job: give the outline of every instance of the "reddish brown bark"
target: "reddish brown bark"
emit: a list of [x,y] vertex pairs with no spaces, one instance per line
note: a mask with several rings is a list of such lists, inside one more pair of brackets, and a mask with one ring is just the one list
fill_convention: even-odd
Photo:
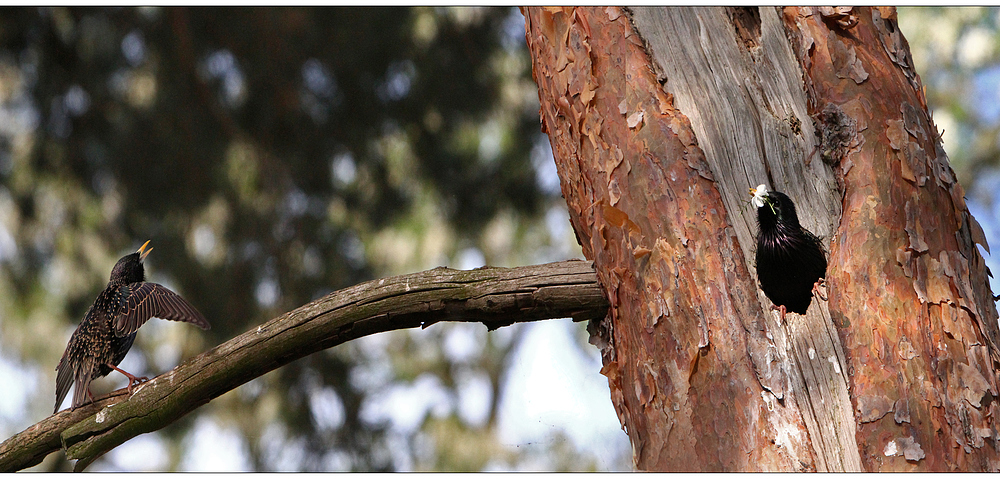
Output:
[[631,439],[636,467],[647,470],[794,470],[801,467],[774,442],[777,433],[764,416],[767,408],[747,354],[747,335],[761,333],[763,317],[756,301],[756,288],[727,220],[727,214],[686,117],[676,110],[671,97],[660,89],[641,40],[620,8],[527,9],[527,34],[541,99],[542,127],[550,136],[572,222],[586,256],[592,259],[612,304],[604,369],[621,422]]
[[832,246],[828,279],[836,293],[829,303],[845,348],[858,421],[857,438],[866,470],[998,470],[997,449],[997,371],[996,367],[997,313],[987,283],[984,261],[972,241],[986,245],[981,228],[967,211],[963,191],[949,165],[935,126],[929,117],[920,81],[914,70],[906,42],[895,24],[895,9],[858,8],[837,18],[850,19],[843,25],[811,8],[786,8],[783,17],[794,37],[814,115],[824,117],[827,131],[850,131],[849,141],[828,145],[842,158],[837,165],[845,194],[842,221]]
[[[542,128],[550,138],[574,229],[612,304],[609,317],[593,332],[601,344],[613,403],[633,446],[635,465],[645,470],[998,470],[997,411],[996,312],[986,282],[985,267],[973,241],[986,245],[981,230],[969,214],[932,122],[892,9],[790,8],[778,11],[803,73],[794,91],[807,94],[810,118],[787,116],[788,123],[820,138],[810,154],[780,146],[738,143],[755,136],[692,125],[688,118],[713,121],[697,97],[684,97],[685,112],[663,86],[686,89],[677,69],[663,72],[625,10],[613,8],[526,8],[526,34],[540,95]],[[831,216],[829,303],[815,301],[808,314],[779,324],[762,312],[769,305],[758,293],[749,254],[746,212],[734,211],[733,180],[707,152],[759,150],[764,163],[736,165],[748,172],[775,171],[774,182],[808,191],[827,186],[800,165],[823,161],[841,188],[844,218]],[[702,9],[714,22],[671,18],[677,25],[714,26],[726,14],[734,33],[711,30],[710,36],[729,34],[743,51],[724,60],[756,63],[775,36],[760,38],[761,18],[776,12],[762,8],[755,19],[753,11]],[[736,76],[749,96],[764,96],[754,118],[738,118],[734,128],[761,129],[784,101],[755,78]],[[705,48],[703,59],[718,60],[707,38],[681,38]],[[718,77],[700,82],[734,82],[720,63]],[[690,52],[666,48],[673,61]],[[817,346],[827,330],[829,346]],[[720,149],[719,141],[738,142]],[[714,135],[696,139],[696,131]]]

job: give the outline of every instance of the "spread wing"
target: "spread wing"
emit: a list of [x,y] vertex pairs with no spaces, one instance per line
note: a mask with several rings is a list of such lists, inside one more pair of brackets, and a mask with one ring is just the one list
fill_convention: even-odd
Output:
[[125,285],[119,288],[118,297],[121,302],[121,308],[114,321],[115,336],[121,337],[134,333],[138,328],[152,317],[175,321],[189,322],[203,329],[209,329],[210,325],[200,312],[180,296],[160,284],[144,282]]

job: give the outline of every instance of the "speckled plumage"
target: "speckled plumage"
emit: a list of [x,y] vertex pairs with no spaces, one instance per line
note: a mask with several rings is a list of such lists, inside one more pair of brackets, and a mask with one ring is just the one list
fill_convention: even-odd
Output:
[[73,409],[84,404],[90,395],[89,386],[92,380],[108,375],[113,370],[118,370],[129,378],[129,390],[139,379],[117,368],[133,344],[137,329],[151,317],[192,323],[204,329],[209,329],[209,323],[192,305],[175,293],[159,284],[145,282],[143,260],[153,248],[145,251],[148,241],[137,252],[122,257],[113,268],[108,285],[99,295],[72,336],[57,367],[55,413],[73,385],[75,389],[72,404]]
[[768,191],[761,184],[754,195],[754,203],[757,207],[758,223],[756,267],[761,289],[770,300],[778,307],[784,306],[786,310],[800,314],[805,314],[811,302],[814,285],[825,276],[827,262],[821,240],[799,224],[794,204],[788,196],[780,192]]

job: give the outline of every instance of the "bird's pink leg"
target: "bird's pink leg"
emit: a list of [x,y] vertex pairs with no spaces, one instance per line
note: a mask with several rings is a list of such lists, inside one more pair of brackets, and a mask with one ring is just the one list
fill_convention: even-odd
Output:
[[137,377],[113,365],[108,364],[108,366],[124,375],[128,378],[129,382],[127,387],[127,391],[131,394],[133,393],[133,387],[136,383],[140,383],[150,380],[146,377]]
[[814,283],[812,291],[818,297],[823,301],[827,301],[828,297],[819,289],[822,285],[825,289],[826,282],[825,284],[825,278],[820,278]]
[[780,318],[782,323],[784,323],[787,310],[785,306],[784,305],[778,306],[772,304],[771,306],[771,310],[776,310],[780,312]]
[[[89,384],[86,390],[86,394],[92,404],[94,401],[94,397],[92,393],[89,388]],[[84,404],[76,405],[77,404],[72,404],[70,410],[72,411],[78,408],[78,407],[82,407],[85,403]]]

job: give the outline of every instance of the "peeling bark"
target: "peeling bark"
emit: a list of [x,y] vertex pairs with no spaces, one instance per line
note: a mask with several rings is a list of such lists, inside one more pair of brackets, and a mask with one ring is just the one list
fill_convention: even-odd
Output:
[[[612,400],[633,446],[635,465],[642,470],[996,470],[996,313],[985,279],[985,266],[973,242],[985,243],[981,229],[969,213],[928,114],[919,83],[892,9],[818,8],[586,8],[526,8],[526,34],[540,96],[542,130],[548,132],[576,234],[612,305],[607,318],[591,326],[593,342],[601,347]],[[824,238],[830,252],[829,303],[816,299],[805,316],[790,314],[782,324],[757,286],[752,262],[754,219],[745,191],[765,182],[795,199],[804,225]]]
[[729,220],[727,210],[688,118],[679,111],[672,96],[661,90],[642,39],[635,33],[628,13],[616,7],[605,8],[527,9],[527,34],[541,99],[542,127],[550,136],[572,222],[586,256],[593,260],[613,308],[598,332],[611,340],[603,351],[604,368],[618,415],[632,442],[636,467],[646,470],[796,470],[813,461],[807,448],[793,446],[800,456],[787,453],[788,444],[803,443],[803,426],[797,416],[773,416],[770,411],[783,401],[764,389],[753,369],[770,367],[766,360],[756,365],[748,357],[748,341],[754,341],[755,348],[767,353],[765,317],[757,301],[757,289]]
[[[920,79],[914,71],[907,44],[896,24],[894,8],[855,8],[848,13],[858,21],[848,29],[831,28],[823,13],[807,8],[785,8],[783,16],[802,66],[812,114],[832,110],[855,126],[853,146],[846,149],[835,166],[844,188],[844,211],[835,241],[831,245],[829,280],[837,294],[830,296],[830,310],[836,315],[851,377],[851,392],[860,415],[857,436],[865,470],[996,471],[1000,466],[997,450],[997,348],[998,341],[997,312],[988,286],[984,261],[973,243],[987,247],[981,228],[966,207],[963,188],[958,184],[927,108]],[[853,59],[871,73],[861,82],[843,73]]]

